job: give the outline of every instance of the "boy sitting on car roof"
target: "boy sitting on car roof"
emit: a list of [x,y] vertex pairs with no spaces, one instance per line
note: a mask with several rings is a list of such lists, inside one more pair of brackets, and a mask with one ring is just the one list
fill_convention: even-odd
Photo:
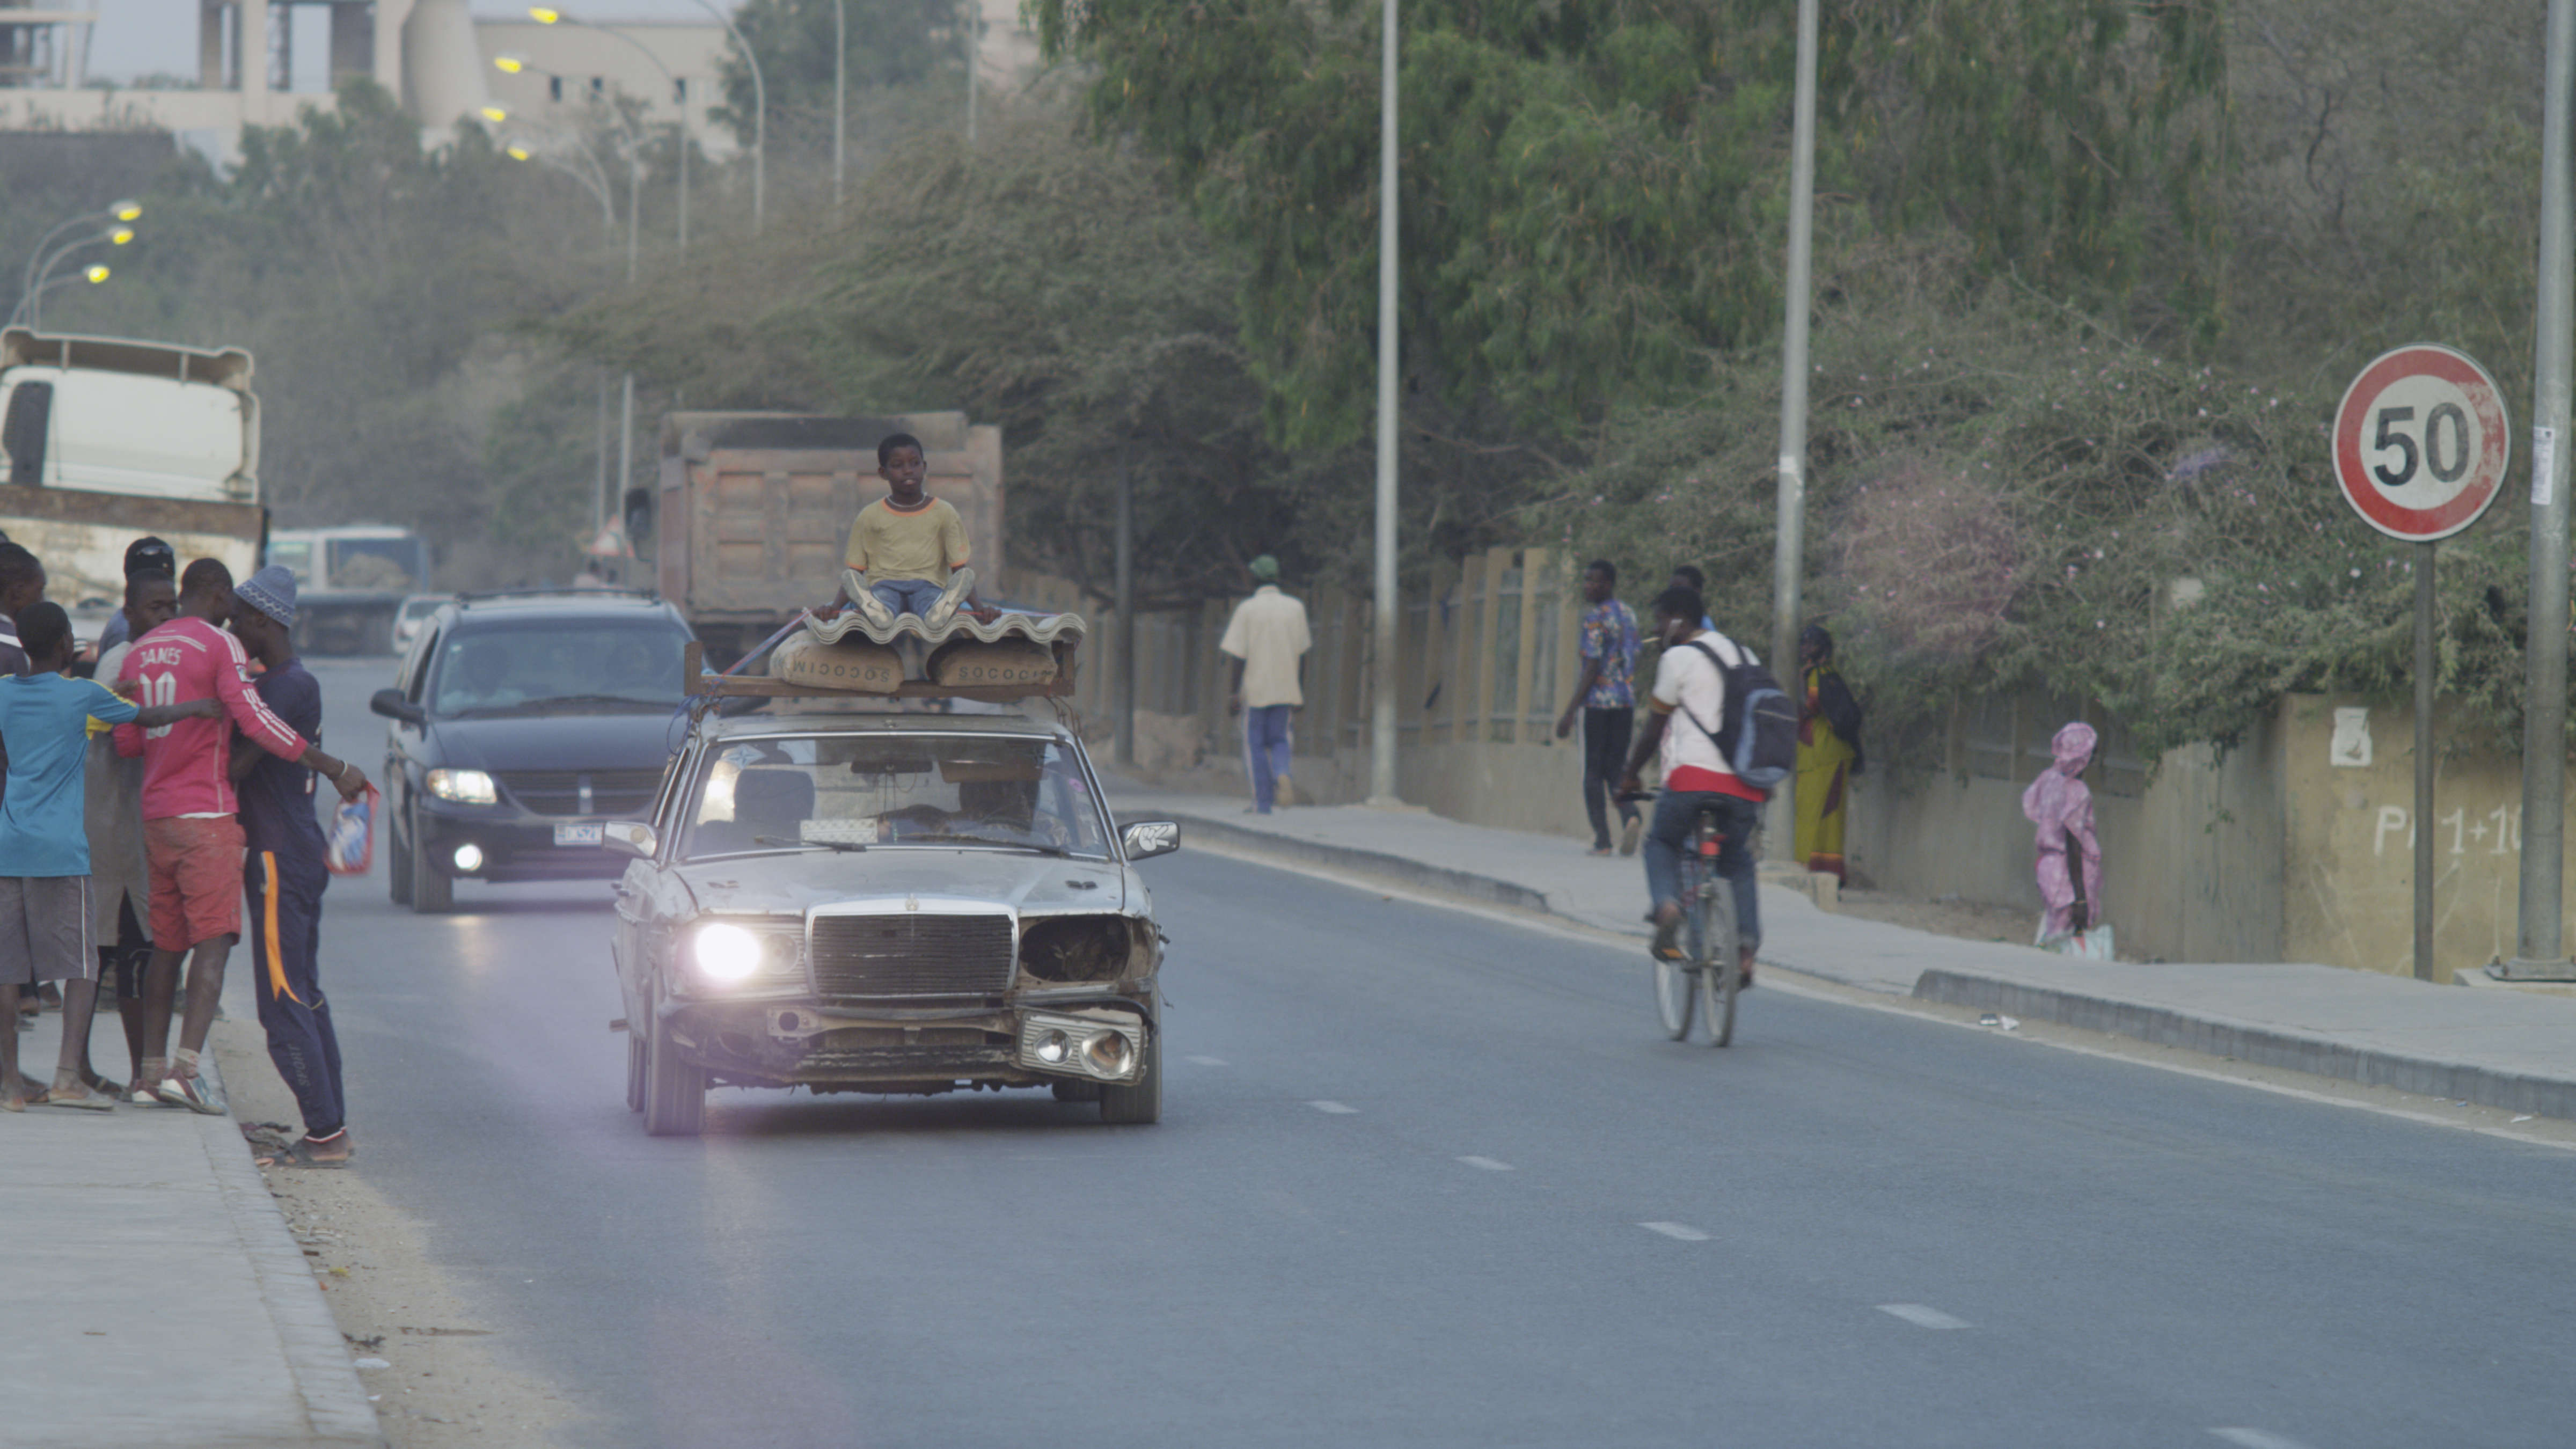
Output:
[[968,565],[970,550],[962,519],[952,504],[925,495],[926,457],[918,438],[897,432],[878,444],[879,475],[888,485],[888,496],[864,506],[854,522],[846,545],[844,585],[822,617],[831,618],[845,603],[857,608],[869,625],[890,630],[900,614],[918,615],[926,629],[937,630],[952,620],[962,603],[975,617],[989,621],[993,614],[972,597],[976,574]]

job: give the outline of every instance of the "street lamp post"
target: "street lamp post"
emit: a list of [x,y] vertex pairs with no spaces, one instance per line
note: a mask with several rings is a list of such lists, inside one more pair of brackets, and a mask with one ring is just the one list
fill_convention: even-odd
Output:
[[[111,277],[111,269],[103,264],[92,264],[76,272],[66,273],[40,280],[35,290],[22,300],[22,307],[28,312],[28,326],[40,327],[41,300],[44,295],[54,289],[76,281],[92,285],[104,284]],[[13,315],[11,321],[13,326],[17,318]]]
[[[42,294],[56,265],[77,250],[102,243],[120,247],[130,243],[137,233],[130,227],[116,223],[94,234],[68,242],[41,257],[31,269],[32,286],[23,294],[18,308],[10,315],[13,325],[22,311],[31,327],[40,325]],[[105,280],[106,267],[96,266],[86,270],[100,273],[93,281]]]
[[966,36],[967,101],[966,124],[966,137],[970,147],[975,143],[977,130],[977,72],[979,68],[980,12],[977,7],[977,0],[965,0],[967,15],[965,30]]
[[42,237],[31,252],[22,283],[20,301],[22,308],[33,294],[37,285],[40,264],[46,260],[48,247],[63,234],[84,225],[134,222],[142,213],[141,203],[132,199],[120,199],[95,212],[81,214],[59,223]]
[[833,168],[836,209],[843,205],[845,197],[846,95],[846,0],[834,0],[835,28],[834,125]]
[[1374,584],[1372,634],[1374,655],[1369,804],[1398,804],[1396,703],[1399,681],[1397,654],[1398,594],[1397,588],[1398,414],[1399,329],[1397,307],[1398,269],[1398,37],[1396,0],[1384,0],[1382,22],[1378,356]]
[[[1804,544],[1804,474],[1807,461],[1808,351],[1810,325],[1815,113],[1819,14],[1818,0],[1799,0],[1796,71],[1793,105],[1793,142],[1780,433],[1776,500],[1774,674],[1793,683],[1802,671],[1798,657]],[[1796,787],[1794,771],[1772,792],[1781,809],[1771,843],[1774,859],[1795,858]]]
[[[613,239],[616,227],[614,197],[605,171],[587,145],[575,138],[578,154],[589,166],[589,172],[517,143],[507,145],[506,154],[519,161],[533,161],[573,177],[601,204],[604,230]],[[594,534],[605,525],[605,501],[609,491],[606,378],[603,373],[599,410],[598,468],[594,494]],[[634,233],[636,213],[630,205],[629,283],[634,280]],[[626,406],[630,424],[627,433],[631,438],[632,374],[626,378]]]
[[[611,37],[634,49],[659,71],[671,86],[678,117],[674,122],[677,157],[677,245],[684,254],[688,248],[690,211],[689,146],[686,106],[678,77],[651,49],[632,36],[606,26],[594,24],[558,11],[541,7],[530,12],[540,23],[570,25]],[[519,57],[503,56],[495,59],[495,67],[514,74],[530,67]]]
[[753,184],[754,228],[756,234],[762,230],[764,221],[766,93],[764,76],[754,48],[730,16],[707,0],[694,0],[697,4],[724,25],[741,51],[754,81],[756,114],[753,146],[754,178]]
[[[2576,977],[2563,940],[2563,887],[2568,638],[2559,621],[2568,617],[2571,435],[2571,313],[2576,313],[2576,235],[2570,235],[2571,100],[2576,100],[2576,7],[2567,0],[2549,0],[2545,36],[2534,400],[2525,732],[2522,756],[2522,819],[2516,957],[2488,968],[2501,979],[2566,980]],[[2434,822],[2418,819],[2417,832],[2429,832]]]

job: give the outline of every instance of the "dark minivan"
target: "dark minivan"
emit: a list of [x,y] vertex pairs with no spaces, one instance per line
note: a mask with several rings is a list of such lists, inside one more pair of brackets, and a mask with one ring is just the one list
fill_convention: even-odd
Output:
[[496,881],[616,878],[626,862],[602,848],[602,822],[647,814],[678,734],[684,652],[692,636],[678,610],[648,593],[583,590],[463,596],[442,606],[421,626],[393,687],[376,693],[371,708],[391,720],[384,774],[390,896],[423,914],[449,910],[457,877]]

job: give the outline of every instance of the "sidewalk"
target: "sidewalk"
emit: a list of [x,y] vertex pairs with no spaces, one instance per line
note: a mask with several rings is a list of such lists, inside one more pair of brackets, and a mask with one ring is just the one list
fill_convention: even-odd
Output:
[[[10,1267],[0,1277],[0,1443],[109,1449],[133,1446],[376,1446],[385,1442],[328,1305],[231,1118],[121,1105],[108,1114],[39,1107],[0,1116],[0,1220],[10,1224]],[[48,1013],[19,1037],[22,1071],[50,1082],[59,1035],[60,1014]],[[122,1077],[127,1051],[111,1014],[93,1032],[92,1057],[108,1075]],[[248,993],[228,991],[227,1011],[248,1010]]]
[[[2548,1116],[2576,1119],[2576,999],[2502,990],[2470,990],[2312,964],[2138,964],[2081,962],[2025,947],[1942,936],[1825,912],[1802,893],[1768,883],[1762,887],[1763,962],[1850,987],[2046,1020],[2265,1065]],[[1424,812],[1349,806],[1294,808],[1263,816],[1246,813],[1241,797],[1163,793],[1112,778],[1111,797],[1121,819],[1172,818],[1184,823],[1184,841],[1293,860],[1437,892],[1541,912],[1645,941],[1643,873],[1635,858],[1593,858],[1577,840],[1466,825]]]

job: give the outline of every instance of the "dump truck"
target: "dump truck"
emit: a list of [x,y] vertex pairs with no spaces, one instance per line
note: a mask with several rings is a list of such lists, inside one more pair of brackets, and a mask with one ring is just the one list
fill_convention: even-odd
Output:
[[734,662],[807,607],[829,603],[839,586],[847,535],[859,509],[886,491],[877,474],[876,446],[888,435],[908,432],[924,443],[928,495],[944,500],[962,514],[977,572],[990,579],[1002,564],[1003,485],[1000,429],[970,423],[961,411],[844,418],[772,412],[674,412],[661,425],[659,486],[649,509],[628,508],[630,532],[653,541],[660,593],[680,608],[718,668]]
[[430,559],[427,542],[411,530],[389,525],[363,524],[273,532],[269,543],[268,560],[291,570],[299,586],[294,640],[299,651],[310,654],[384,654],[393,652],[395,619],[406,599],[427,591]]
[[137,536],[156,535],[171,543],[182,565],[201,556],[220,559],[240,578],[260,565],[267,527],[257,476],[260,413],[250,385],[254,361],[242,348],[200,349],[153,341],[40,333],[14,326],[0,332],[0,458],[9,486],[0,490],[0,532],[34,552],[47,568],[49,596],[72,610],[86,637],[122,599],[124,550]]

